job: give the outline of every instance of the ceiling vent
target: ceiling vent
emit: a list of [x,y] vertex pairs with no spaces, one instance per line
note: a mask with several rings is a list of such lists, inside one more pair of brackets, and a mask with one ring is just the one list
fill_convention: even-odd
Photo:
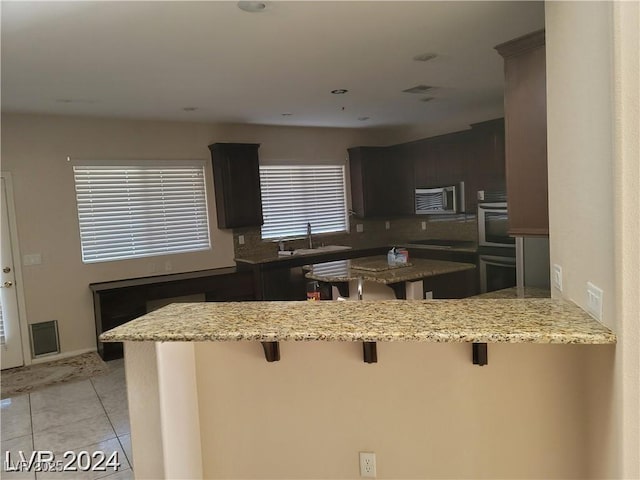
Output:
[[411,88],[401,91],[405,93],[420,94],[424,93],[433,88],[432,86],[420,85],[418,85]]

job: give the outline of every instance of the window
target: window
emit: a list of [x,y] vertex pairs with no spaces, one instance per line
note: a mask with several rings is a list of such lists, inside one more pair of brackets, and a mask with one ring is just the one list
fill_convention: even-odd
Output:
[[262,239],[269,239],[306,235],[307,223],[311,223],[313,233],[343,232],[347,230],[347,215],[345,191],[344,166],[260,166],[260,177],[264,223],[262,227]]
[[196,165],[191,162],[143,162],[132,165],[73,166],[83,261],[89,263],[210,249],[207,205],[203,162]]

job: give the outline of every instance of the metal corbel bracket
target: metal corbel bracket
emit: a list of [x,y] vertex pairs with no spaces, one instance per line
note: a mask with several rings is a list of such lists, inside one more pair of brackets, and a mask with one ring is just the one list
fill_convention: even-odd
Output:
[[472,356],[474,365],[483,366],[488,364],[488,351],[486,343],[472,343]]
[[376,342],[363,342],[363,358],[365,363],[377,363],[377,346]]
[[272,362],[279,361],[280,357],[279,342],[275,341],[271,342],[265,342],[261,342],[267,362]]

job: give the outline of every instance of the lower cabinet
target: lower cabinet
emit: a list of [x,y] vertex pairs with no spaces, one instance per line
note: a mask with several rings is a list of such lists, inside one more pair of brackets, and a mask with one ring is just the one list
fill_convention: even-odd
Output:
[[193,295],[203,296],[206,301],[250,301],[255,300],[254,280],[251,272],[240,272],[233,268],[223,268],[202,271],[90,284],[93,293],[94,311],[98,354],[106,361],[123,357],[123,343],[102,343],[97,339],[102,333],[148,313],[150,305],[162,300]]
[[417,248],[415,249],[409,248],[409,258],[426,258],[430,259],[469,263],[476,265],[476,269],[435,276],[424,279],[424,293],[433,292],[433,299],[447,299],[464,298],[480,294],[479,287],[478,258],[477,253],[467,252],[454,252],[438,250],[422,249]]

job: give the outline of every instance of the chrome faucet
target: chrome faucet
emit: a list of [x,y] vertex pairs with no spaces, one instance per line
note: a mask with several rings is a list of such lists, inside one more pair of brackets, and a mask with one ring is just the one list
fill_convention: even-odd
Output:
[[313,249],[312,233],[312,229],[311,224],[309,221],[307,224],[307,236],[309,245],[309,249]]

